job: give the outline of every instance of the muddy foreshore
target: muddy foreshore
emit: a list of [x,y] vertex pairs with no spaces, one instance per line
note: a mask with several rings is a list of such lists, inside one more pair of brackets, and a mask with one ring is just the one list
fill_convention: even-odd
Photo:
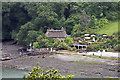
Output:
[[[43,55],[33,56],[22,56],[15,59],[10,60],[6,61],[1,61],[2,63],[2,67],[12,68],[24,70],[29,70],[29,71],[33,69],[33,67],[38,66],[42,67],[42,69],[48,69],[46,68],[50,69],[55,68],[53,69],[58,69],[60,73],[62,73],[64,75],[72,74],[76,76],[75,77],[83,78],[86,77],[95,78],[99,77],[97,78],[108,77],[119,77],[119,75],[118,75],[120,71],[118,69],[119,66],[118,65],[114,65],[103,63],[95,62],[97,63],[90,62],[86,62],[88,63],[78,60],[80,61],[68,60],[70,58],[62,57],[63,58],[67,60],[61,60],[63,59],[56,58],[56,54],[54,55],[46,54],[44,58],[43,59]],[[4,44],[3,47],[7,48],[7,51],[5,52],[11,52],[17,50],[16,48],[20,48],[18,46],[14,45]],[[69,55],[62,55],[65,56],[69,57],[72,56],[81,58],[81,56],[71,55],[67,56]],[[16,50],[13,50],[14,49]]]
[[75,75],[77,77],[85,76],[86,78],[86,76],[89,77],[118,77],[118,67],[117,65],[113,65],[98,63],[86,63],[79,61],[81,62],[77,61],[78,62],[74,61],[65,61],[57,59],[53,57],[51,57],[48,55],[47,54],[45,58],[44,59],[42,55],[38,55],[40,56],[29,56],[19,57],[19,58],[7,61],[3,61],[2,63],[2,67],[14,68],[16,69],[27,70],[31,70],[34,68],[32,67],[39,66],[43,68],[44,69],[48,69],[46,68],[53,69],[51,68],[57,69],[64,75],[71,74]]

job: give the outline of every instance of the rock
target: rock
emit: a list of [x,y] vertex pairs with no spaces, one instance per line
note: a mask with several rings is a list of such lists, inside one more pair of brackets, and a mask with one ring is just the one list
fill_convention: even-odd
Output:
[[115,71],[115,69],[109,69],[109,71]]
[[45,56],[41,57],[44,58],[45,58]]
[[102,74],[100,72],[96,72],[95,74]]
[[117,70],[117,72],[120,72],[120,70]]

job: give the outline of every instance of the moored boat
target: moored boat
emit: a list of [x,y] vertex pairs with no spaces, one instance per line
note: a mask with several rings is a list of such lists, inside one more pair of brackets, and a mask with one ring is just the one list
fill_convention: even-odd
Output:
[[11,60],[11,58],[9,57],[4,57],[1,59],[2,61]]

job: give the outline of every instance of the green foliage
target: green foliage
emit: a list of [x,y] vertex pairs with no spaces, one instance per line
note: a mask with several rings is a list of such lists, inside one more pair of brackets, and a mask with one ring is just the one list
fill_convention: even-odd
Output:
[[118,39],[116,38],[112,38],[114,39],[108,39],[102,44],[103,48],[108,49],[108,51],[119,51],[118,46]]
[[[72,30],[72,36],[74,36],[74,37],[82,36],[80,34],[83,34],[83,33],[89,33],[90,34],[96,33],[96,29],[103,28],[105,25],[108,24],[108,20],[106,18],[100,18],[100,19],[97,19],[95,16],[92,16],[91,20],[90,17],[88,15],[81,16],[81,23],[80,24],[75,24],[75,26],[73,26],[73,30]],[[86,18],[84,19],[84,18]],[[87,18],[88,18],[88,19]],[[86,21],[87,20],[87,21]]]
[[35,31],[36,29],[35,30],[36,26],[30,22],[28,22],[28,23],[20,27],[20,29],[18,33],[17,32],[16,41],[17,39],[18,43],[28,45],[32,42],[33,42],[37,39],[35,38],[42,34],[42,32],[40,31]]
[[107,77],[106,76],[106,80],[119,80],[119,78]]
[[72,48],[66,43],[63,42],[61,43],[57,46],[59,48],[63,48],[67,50],[72,50]]
[[58,70],[54,69],[46,70],[42,70],[41,67],[34,67],[32,71],[30,71],[32,72],[27,75],[29,76],[24,76],[24,80],[62,80],[60,79],[68,80],[72,80],[70,79],[74,76],[72,75],[70,75],[64,76],[59,73]]
[[103,56],[99,57],[101,56],[98,56],[94,55],[96,56],[90,55],[85,55],[88,57],[97,58],[106,59],[115,60],[119,60],[120,58],[108,57]]
[[53,39],[52,38],[48,38],[43,35],[39,35],[36,39],[37,42],[34,42],[33,44],[33,48],[47,48],[52,47],[53,43],[52,44]]
[[112,35],[114,33],[118,32],[118,21],[114,22],[110,22],[110,23],[105,25],[105,27],[98,29],[97,33],[99,34],[103,34]]
[[29,17],[27,12],[25,8],[24,9],[23,4],[18,2],[19,3],[11,2],[13,3],[3,2],[2,5],[2,15],[3,13],[2,18],[3,21],[2,22],[2,27],[3,37],[2,35],[3,39],[11,39],[12,38],[10,32],[11,34],[12,30],[15,30],[17,33],[19,30],[20,26],[25,24],[26,23],[30,20],[30,17]]
[[96,29],[88,28],[84,31],[84,33],[95,34],[96,34]]
[[69,37],[68,37],[66,38],[65,38],[64,42],[68,44],[66,45],[70,45],[69,46],[73,44],[74,42],[73,38]]
[[12,30],[11,34],[11,38],[13,39],[17,38],[16,37],[17,32],[14,30]]
[[[63,42],[60,40],[56,40],[53,45],[55,48],[62,48],[68,50],[72,50],[74,49],[70,47],[70,45],[69,45],[65,42]],[[69,42],[69,44],[71,44],[72,41],[67,39]],[[71,39],[71,38],[70,37],[70,39]]]
[[105,27],[105,25],[109,23],[108,19],[104,18],[97,19],[93,14],[92,17],[92,18],[89,25],[88,26],[93,29],[96,29]]
[[54,48],[58,48],[58,45],[63,41],[59,40],[56,40],[56,42],[55,40],[53,44]]
[[26,42],[31,43],[29,42],[34,42],[36,40],[36,36],[37,37],[41,34],[43,34],[42,31],[28,31],[27,38],[26,37]]
[[98,23],[98,27],[101,28],[105,26],[105,24],[108,24],[108,19],[104,18],[101,18]]
[[75,24],[75,26],[73,26],[72,35],[72,36],[76,37],[81,35],[80,34],[82,31],[81,32],[82,28],[80,24]]
[[115,46],[114,49],[115,51],[119,51],[120,53],[120,44],[119,44]]
[[99,40],[100,42],[95,43],[94,41],[94,43],[89,45],[87,49],[88,49],[88,51],[98,50],[102,50],[113,51],[119,51],[119,43],[120,43],[118,39],[115,37],[112,39],[107,38],[109,39],[105,38],[101,39],[103,38],[99,38],[98,42]]
[[87,50],[89,51],[100,50],[100,44],[92,44],[88,46]]
[[34,42],[33,44],[33,48],[41,48],[40,44],[38,43],[40,42]]
[[89,15],[88,16],[84,10],[82,14],[80,17],[80,24],[82,27],[82,31],[83,31],[87,28],[88,28],[89,23],[90,25],[91,17]]
[[93,15],[92,15],[90,23],[88,26],[93,29],[99,28],[98,27],[98,19]]
[[[108,22],[109,21],[115,21],[119,19],[117,15],[120,11],[116,8],[119,8],[118,4],[120,4],[120,3],[108,2],[97,2],[91,3],[87,2],[83,3],[71,2],[56,2],[52,3],[40,2],[33,3],[29,2],[23,3],[19,2],[15,2],[11,3],[3,2],[2,5],[2,21],[3,19],[2,26],[3,26],[2,33],[3,39],[10,39],[12,38],[18,40],[19,43],[26,44],[30,44],[28,43],[30,42],[36,40],[30,40],[31,38],[35,38],[31,36],[36,36],[36,32],[34,35],[33,32],[28,32],[31,31],[42,31],[45,33],[48,28],[60,29],[61,27],[62,26],[66,28],[67,34],[71,34],[75,37],[80,36],[81,33],[83,33],[91,31],[92,28],[93,30],[91,33],[95,32],[94,29],[103,28],[105,28],[105,30],[108,30],[107,32],[115,32],[117,29],[115,28],[115,30],[113,29],[114,27],[107,27],[109,28],[104,27]],[[32,33],[30,37],[28,37],[30,33]],[[104,29],[103,31],[99,33],[104,33]],[[26,37],[27,35],[28,39],[24,37]],[[109,30],[113,30],[113,31],[110,31]],[[25,42],[29,42],[27,43]]]
[[[102,4],[101,2],[94,2],[94,3],[89,3],[89,8],[87,10],[89,14],[94,15],[96,16],[96,18],[103,18],[103,17],[106,17],[107,19],[109,19],[109,20],[114,20],[115,19],[115,17],[114,18],[115,14],[117,14],[119,11],[118,11],[118,5],[119,3],[116,2],[116,3],[113,3],[113,2],[112,3],[111,2],[103,2]],[[111,13],[114,13],[113,15]],[[117,17],[116,17],[116,20],[117,20]],[[89,8],[91,8],[90,10]],[[114,15],[114,16],[113,15]],[[111,18],[110,18],[111,17]]]

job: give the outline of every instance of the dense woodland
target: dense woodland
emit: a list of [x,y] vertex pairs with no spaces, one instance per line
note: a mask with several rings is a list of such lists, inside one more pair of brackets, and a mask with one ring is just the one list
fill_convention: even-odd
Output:
[[[66,30],[68,35],[72,35],[72,37],[79,37],[84,33],[88,33],[92,34],[92,33],[96,34],[96,31],[101,28],[102,28],[107,24],[110,22],[116,21],[119,20],[118,14],[120,13],[119,10],[120,2],[81,2],[48,2],[25,2],[3,2],[2,5],[2,39],[13,39],[18,41],[18,43],[27,45],[31,42],[35,42],[37,39],[38,41],[44,37],[45,36],[39,36],[42,35],[46,32],[46,30],[51,28],[56,29],[61,29],[61,27],[64,27]],[[49,42],[45,37],[44,39],[44,43]],[[116,34],[118,33],[113,33]]]

